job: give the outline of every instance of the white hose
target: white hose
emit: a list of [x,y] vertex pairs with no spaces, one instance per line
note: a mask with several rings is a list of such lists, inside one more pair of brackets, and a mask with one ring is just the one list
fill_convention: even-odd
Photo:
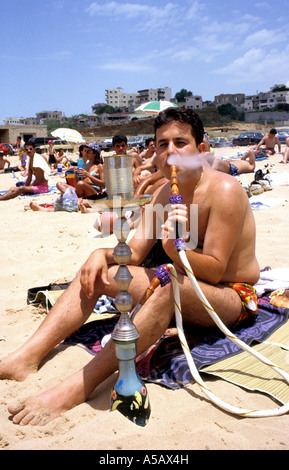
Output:
[[[264,417],[279,416],[289,411],[289,403],[276,409],[270,410],[262,410],[258,411],[254,410],[237,408],[227,403],[216,397],[203,381],[196,367],[186,340],[183,329],[181,311],[180,294],[177,273],[173,265],[168,264],[171,273],[175,306],[176,324],[180,341],[193,378],[207,396],[219,407],[231,413],[247,417]],[[261,354],[256,351],[234,335],[222,322],[202,292],[190,266],[185,251],[181,250],[179,254],[181,261],[192,284],[199,299],[211,317],[220,329],[230,340],[265,364],[272,368],[282,376],[289,385],[289,374],[267,359]]]

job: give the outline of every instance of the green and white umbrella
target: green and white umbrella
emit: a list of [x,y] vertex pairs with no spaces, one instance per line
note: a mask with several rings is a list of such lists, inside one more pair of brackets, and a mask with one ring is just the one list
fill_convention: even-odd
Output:
[[136,107],[135,112],[141,112],[149,114],[158,114],[162,111],[166,109],[171,107],[178,108],[178,105],[169,101],[161,100],[159,101],[153,101],[145,103],[141,105],[137,108]]

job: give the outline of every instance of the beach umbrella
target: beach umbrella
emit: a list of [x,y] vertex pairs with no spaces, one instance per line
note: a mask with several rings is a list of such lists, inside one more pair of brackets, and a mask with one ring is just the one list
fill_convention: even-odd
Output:
[[153,101],[145,103],[141,105],[137,108],[136,107],[135,112],[141,112],[149,114],[158,114],[162,111],[166,109],[171,107],[178,108],[178,105],[169,101],[161,100],[159,101]]
[[77,131],[73,129],[65,128],[59,128],[57,129],[51,133],[52,135],[53,136],[58,138],[62,140],[66,140],[67,142],[76,143],[85,143],[85,140],[81,134]]

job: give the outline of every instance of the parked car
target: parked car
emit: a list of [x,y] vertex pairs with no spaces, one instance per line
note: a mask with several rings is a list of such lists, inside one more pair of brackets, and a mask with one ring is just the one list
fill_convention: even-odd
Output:
[[[73,152],[74,148],[73,145],[64,140],[54,140],[53,143],[53,147],[57,150],[62,149],[67,152]],[[41,145],[36,148],[38,148],[42,151],[40,152],[46,152],[49,146],[48,144],[46,145]]]
[[112,148],[112,138],[107,138],[102,141],[103,142],[98,142],[99,147],[100,145],[101,150],[108,151],[110,151]]
[[150,137],[148,136],[133,136],[128,139],[128,147],[130,148],[135,147],[139,149],[141,147],[145,148],[146,146],[146,140]]
[[285,129],[285,128],[283,129],[276,129],[277,131],[277,137],[278,137],[281,144],[286,144],[286,140],[289,136],[289,129]]
[[214,138],[214,143],[215,143],[214,147],[218,148],[227,146],[227,140],[225,138],[221,137],[216,137],[218,138]]
[[55,141],[58,139],[55,137],[50,137],[44,136],[46,137],[31,137],[29,140],[29,142],[33,142],[36,148],[37,147],[44,145],[48,145],[48,141],[51,140]]
[[0,146],[0,151],[4,153],[4,155],[14,155],[14,152],[13,145],[8,143],[1,143]]
[[263,137],[263,135],[261,133],[257,132],[244,132],[234,139],[233,140],[233,145],[240,146],[244,146],[258,144],[261,140]]

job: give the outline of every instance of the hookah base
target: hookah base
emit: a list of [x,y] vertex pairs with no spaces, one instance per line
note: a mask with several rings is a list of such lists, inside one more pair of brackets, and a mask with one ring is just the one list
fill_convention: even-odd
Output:
[[114,389],[112,390],[111,395],[111,411],[117,410],[127,418],[139,426],[145,426],[149,419],[151,411],[149,399],[146,388],[144,385],[139,393],[137,390],[134,395],[129,396],[125,396],[120,394]]

